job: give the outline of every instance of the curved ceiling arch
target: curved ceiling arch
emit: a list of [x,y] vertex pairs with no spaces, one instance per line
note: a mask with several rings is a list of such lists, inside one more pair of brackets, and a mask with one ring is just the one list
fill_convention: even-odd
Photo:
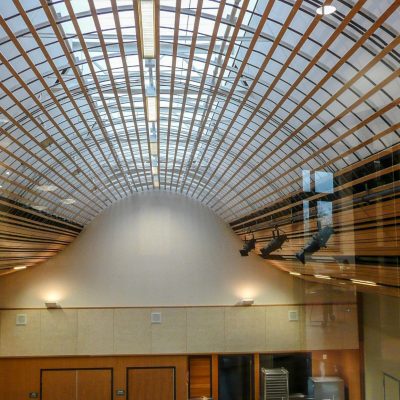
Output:
[[[154,69],[159,100],[159,117],[155,127],[147,123],[144,102],[147,68],[137,46],[136,6],[124,0],[81,1],[25,2],[14,0],[9,9],[4,5],[0,46],[3,51],[1,110],[3,115],[1,130],[4,150],[0,166],[12,174],[4,177],[3,194],[27,204],[45,207],[47,212],[84,225],[103,209],[119,199],[139,191],[157,188],[179,192],[202,201],[227,220],[239,218],[299,188],[299,170],[322,167],[333,172],[383,148],[386,136],[381,135],[370,145],[352,153],[351,149],[380,132],[387,130],[393,144],[398,140],[399,109],[396,93],[399,86],[398,69],[398,33],[393,22],[399,20],[398,4],[389,0],[377,5],[370,1],[337,1],[338,13],[321,18],[315,16],[316,1],[204,1],[202,9],[187,5],[184,0],[177,19],[165,17],[177,11],[165,0],[159,1],[159,51]],[[55,185],[55,192],[37,191],[38,184]],[[339,158],[343,152],[349,153],[347,160]],[[76,202],[66,205],[65,200],[71,198]],[[218,29],[217,38],[211,33]]]

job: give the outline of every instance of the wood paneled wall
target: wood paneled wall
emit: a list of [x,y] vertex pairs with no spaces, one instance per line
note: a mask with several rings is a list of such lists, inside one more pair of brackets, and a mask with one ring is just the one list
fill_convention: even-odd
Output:
[[[84,373],[84,388],[88,389],[96,377],[90,371],[96,370],[101,371],[101,385],[106,391],[107,378],[104,371],[110,370],[112,374],[113,397],[109,396],[110,400],[127,400],[126,391],[130,382],[132,387],[133,379],[139,377],[130,371],[146,371],[150,368],[154,371],[166,371],[167,375],[160,377],[169,381],[171,377],[170,370],[175,372],[175,400],[186,400],[189,395],[189,387],[195,388],[200,376],[202,393],[206,395],[212,383],[212,396],[214,400],[218,400],[218,354],[207,356],[198,357],[178,355],[148,356],[75,357],[19,358],[0,358],[0,400],[27,399],[30,392],[41,393],[41,370],[62,370],[71,369],[70,377],[74,378],[75,370],[87,369],[89,372]],[[332,351],[312,351],[313,376],[320,376],[320,362],[324,362],[326,375],[341,376],[348,388],[351,400],[361,400],[360,389],[360,373],[359,350],[334,350]],[[255,367],[255,385],[258,390],[259,383],[259,368]],[[191,368],[199,368],[194,375],[189,373],[189,365],[191,359],[194,363]],[[121,389],[125,391],[125,396],[117,396],[115,391]],[[213,366],[211,376],[208,372],[209,360]],[[42,373],[42,385],[44,376],[48,381],[49,372]],[[255,400],[259,400],[259,390],[255,391]],[[61,380],[66,379],[66,374],[58,376]],[[256,362],[259,358],[259,354],[254,354]],[[191,391],[190,395],[196,398],[196,393]],[[170,391],[162,394],[171,397]],[[44,396],[42,400],[53,399]],[[51,392],[47,384],[47,393]],[[50,372],[55,376],[56,372]],[[150,380],[156,377],[150,376]],[[143,382],[142,376],[139,381]],[[200,396],[200,391],[196,392]]]
[[198,397],[212,397],[212,361],[211,356],[189,356],[189,398]]

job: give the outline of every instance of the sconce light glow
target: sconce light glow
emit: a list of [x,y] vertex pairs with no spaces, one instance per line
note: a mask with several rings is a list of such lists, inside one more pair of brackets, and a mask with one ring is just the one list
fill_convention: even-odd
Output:
[[58,303],[64,297],[62,292],[59,290],[49,290],[47,293],[46,291],[42,297],[45,303]]

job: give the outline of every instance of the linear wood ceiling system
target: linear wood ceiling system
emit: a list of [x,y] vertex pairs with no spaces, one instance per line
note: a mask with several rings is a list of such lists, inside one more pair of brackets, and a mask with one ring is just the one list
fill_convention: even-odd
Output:
[[[42,214],[81,228],[114,202],[140,191],[153,190],[175,191],[201,201],[228,222],[237,221],[302,191],[302,171],[325,170],[337,175],[384,151],[394,152],[399,144],[400,42],[400,2],[396,0],[329,0],[338,10],[330,15],[316,15],[320,0],[155,0],[155,59],[143,59],[143,44],[140,33],[140,3],[133,0],[11,0],[0,3],[0,174],[2,197]],[[149,86],[153,86],[158,110],[153,122],[149,122]]]

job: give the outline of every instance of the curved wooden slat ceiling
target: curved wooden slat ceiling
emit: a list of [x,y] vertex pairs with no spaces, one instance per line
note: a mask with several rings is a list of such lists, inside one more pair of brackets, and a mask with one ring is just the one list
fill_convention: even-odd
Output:
[[[0,3],[0,178],[2,197],[81,227],[114,202],[140,191],[153,190],[175,191],[201,201],[228,222],[235,221],[301,190],[301,170],[323,169],[334,174],[399,143],[400,94],[400,2],[396,0],[334,0],[337,12],[324,16],[316,15],[320,0],[156,0],[156,56],[153,62],[142,59],[138,3],[133,0],[12,0]],[[152,79],[157,95],[157,121],[153,124],[146,119],[146,88]]]

